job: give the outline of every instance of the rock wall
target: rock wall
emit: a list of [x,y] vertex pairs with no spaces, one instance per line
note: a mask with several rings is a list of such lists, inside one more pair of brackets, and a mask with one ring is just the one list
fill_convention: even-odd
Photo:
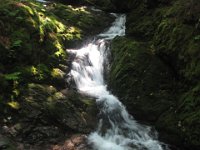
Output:
[[127,28],[126,32],[127,36],[124,38],[117,37],[112,43],[112,49],[110,75],[108,80],[111,88],[115,94],[117,94],[133,115],[138,119],[148,121],[154,124],[157,129],[162,133],[162,138],[175,145],[179,145],[180,147],[193,150],[199,148],[200,144],[199,135],[200,137],[200,132],[199,127],[200,123],[199,114],[200,116],[199,101],[200,85],[199,81],[200,73],[200,57],[199,53],[200,47],[200,27],[199,23],[200,17],[200,2],[196,0],[154,1],[150,1],[140,1],[140,4],[129,13],[127,17]]

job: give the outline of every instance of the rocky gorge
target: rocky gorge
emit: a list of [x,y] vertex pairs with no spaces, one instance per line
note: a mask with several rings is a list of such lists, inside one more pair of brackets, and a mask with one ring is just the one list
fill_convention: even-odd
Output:
[[[200,29],[199,25],[200,15],[200,4],[198,0],[126,0],[122,1],[116,0],[60,0],[46,3],[42,3],[32,0],[0,0],[0,113],[0,149],[60,149],[65,148],[70,149],[89,149],[87,145],[76,144],[85,141],[85,136],[96,128],[98,110],[93,99],[78,93],[73,83],[69,82],[67,74],[70,70],[71,56],[64,50],[81,46],[84,41],[108,27],[115,18],[107,12],[127,13],[126,37],[116,37],[110,44],[111,48],[110,63],[106,78],[110,90],[118,97],[128,110],[137,120],[154,126],[159,132],[161,140],[173,145],[171,149],[184,149],[192,150],[199,149],[200,145],[199,137],[200,133],[199,126],[200,122],[199,95],[200,87],[199,78],[200,70],[199,53]],[[106,12],[92,10],[91,5]],[[64,140],[71,138],[72,142]]]

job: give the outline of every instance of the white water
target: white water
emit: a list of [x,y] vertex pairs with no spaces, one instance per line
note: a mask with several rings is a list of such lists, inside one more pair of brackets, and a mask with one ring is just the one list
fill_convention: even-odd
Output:
[[72,64],[72,69],[70,73],[74,80],[79,91],[86,94],[96,98],[97,104],[100,110],[100,119],[98,129],[94,132],[89,135],[88,139],[92,146],[94,150],[163,150],[168,148],[163,148],[162,144],[157,140],[157,133],[147,126],[142,125],[136,122],[128,113],[123,105],[116,96],[112,95],[107,89],[103,77],[104,68],[107,57],[107,54],[109,49],[106,44],[110,40],[117,36],[125,36],[125,27],[126,15],[118,15],[115,21],[108,31],[98,35],[99,40],[95,40],[84,47],[80,49],[76,50],[67,50],[76,56]]
[[36,0],[36,1],[44,3],[48,2],[45,0]]

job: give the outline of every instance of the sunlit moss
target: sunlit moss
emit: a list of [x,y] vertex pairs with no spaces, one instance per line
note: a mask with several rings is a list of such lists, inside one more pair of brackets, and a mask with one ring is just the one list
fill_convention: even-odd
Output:
[[32,74],[35,75],[38,73],[37,68],[33,66],[32,65],[31,70]]
[[72,26],[68,28],[67,33],[63,33],[62,35],[66,40],[81,39],[81,31],[77,28]]
[[72,26],[68,28],[68,32],[72,34],[80,33],[81,32],[80,29],[77,28],[73,26]]
[[27,75],[25,76],[29,76],[34,77],[35,80],[42,80],[47,79],[50,73],[49,69],[48,68],[45,64],[38,64],[37,66],[33,66],[25,68],[25,73],[23,73]]
[[86,7],[85,6],[79,7],[75,7],[69,6],[72,10],[72,11],[85,13],[88,14],[90,14],[90,12],[86,10]]
[[59,57],[60,56],[64,57],[65,55],[65,51],[63,49],[62,45],[57,41],[55,41],[54,44],[57,49],[58,50],[54,53],[55,55],[55,56]]
[[61,70],[57,68],[53,68],[52,72],[51,73],[52,77],[57,78],[63,77],[64,75],[64,74]]
[[64,51],[61,49],[59,49],[56,53],[55,51],[55,56],[59,57],[60,56],[64,57],[62,56],[64,56]]
[[12,101],[7,103],[11,108],[15,109],[19,109],[20,108],[20,104],[19,103],[15,101]]
[[[47,101],[53,105],[57,104],[58,100],[66,99],[65,95],[61,93],[56,93],[60,89],[65,88],[64,75],[66,74],[62,70],[68,69],[66,65],[67,53],[65,49],[70,47],[77,46],[81,42],[80,38],[90,34],[91,27],[98,23],[94,19],[96,14],[94,15],[89,13],[85,7],[72,9],[65,5],[58,3],[49,4],[45,7],[41,4],[33,0],[0,0],[0,26],[1,33],[0,38],[0,71],[3,71],[0,75],[0,82],[1,80],[0,89],[0,111],[3,117],[12,112],[7,108],[20,109],[19,116],[25,109],[32,111],[32,110],[40,108],[46,112],[47,108]],[[77,99],[77,97],[73,95],[71,99]],[[30,114],[29,113],[21,115],[25,117]],[[66,105],[68,107],[69,100],[67,100]],[[103,19],[98,18],[100,23]],[[85,22],[79,25],[78,22]],[[63,101],[59,103],[63,106]],[[13,116],[17,116],[19,114],[13,114]],[[63,108],[64,111],[68,109]],[[61,67],[62,64],[65,67]],[[21,72],[19,74],[15,72]],[[16,79],[18,82],[16,85]]]
[[28,6],[23,4],[21,6],[27,10],[29,14],[34,15],[34,11]]
[[59,33],[67,31],[66,30],[66,26],[62,23],[56,20],[53,20],[56,26],[57,32]]
[[54,100],[62,100],[65,96],[60,92],[56,92],[54,95]]

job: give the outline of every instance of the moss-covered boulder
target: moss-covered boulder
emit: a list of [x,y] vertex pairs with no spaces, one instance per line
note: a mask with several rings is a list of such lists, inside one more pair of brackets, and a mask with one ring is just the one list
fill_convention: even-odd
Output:
[[[48,3],[47,5],[31,0],[25,1],[15,0],[1,0],[0,11],[0,80],[2,81],[1,88],[1,105],[9,106],[8,103],[14,101],[18,101],[20,104],[20,99],[18,98],[24,87],[33,82],[34,83],[52,85],[59,89],[62,89],[66,87],[66,83],[64,79],[69,69],[67,65],[68,55],[65,49],[80,46],[82,39],[93,35],[99,32],[111,22],[112,18],[102,12],[96,12],[86,7],[76,7],[68,5],[64,5],[59,3]],[[1,109],[2,118],[5,111]]]
[[15,101],[9,103],[12,108],[15,109],[15,114],[9,118],[4,119],[3,125],[4,123],[3,133],[15,138],[14,139],[19,143],[25,143],[33,145],[53,143],[59,141],[57,140],[68,136],[73,133],[88,133],[96,127],[97,120],[96,119],[97,110],[95,104],[95,100],[82,96],[75,92],[66,90],[57,91],[55,87],[49,85],[45,85],[30,83],[21,95],[21,102],[13,102]]
[[71,86],[66,81],[66,76],[70,69],[69,62],[69,58],[66,49],[71,48],[80,47],[84,38],[90,38],[108,26],[114,18],[110,15],[108,15],[103,12],[97,12],[88,7],[82,6],[74,6],[51,2],[45,4],[32,0],[20,1],[22,0],[0,0],[0,90],[0,134],[8,135],[8,137],[12,137],[14,141],[27,145],[24,149],[30,149],[31,146],[54,141],[59,138],[66,136],[70,133],[87,133],[94,128],[96,121],[94,117],[96,114],[96,109],[94,101],[86,97],[82,96],[75,91],[66,88]]
[[147,43],[144,43],[130,40],[126,38],[117,38],[112,42],[111,49],[112,54],[111,59],[111,67],[109,79],[110,86],[114,92],[127,107],[130,112],[137,118],[150,121],[156,121],[159,116],[167,110],[173,105],[173,97],[169,97],[171,90],[173,87],[173,78],[168,68],[162,61],[153,54],[149,48]]
[[200,4],[197,0],[189,1],[191,0],[159,1],[142,1],[127,17],[127,31],[126,29],[127,38],[118,38],[113,41],[112,46],[112,55],[111,72],[109,77],[111,88],[113,88],[113,92],[119,96],[130,111],[137,118],[144,120],[148,120],[152,121],[162,134],[162,137],[170,143],[192,150],[199,149],[200,143],[199,139],[200,133],[198,126],[200,121],[199,117],[199,79],[200,73],[199,58],[199,38],[200,30],[199,26],[200,10]]
[[[200,146],[200,142],[197,138],[200,136],[200,132],[197,126],[199,124],[200,120],[197,116],[199,115],[198,103],[200,102],[198,97],[199,85],[200,66],[199,59],[199,41],[198,37],[200,32],[199,26],[200,10],[199,12],[200,5],[198,1],[189,1],[185,0],[184,2],[178,0],[170,7],[165,11],[165,15],[158,26],[153,39],[153,48],[155,53],[167,64],[168,64],[173,71],[177,79],[177,84],[179,84],[179,89],[177,89],[177,96],[175,108],[165,113],[164,117],[159,119],[158,126],[161,127],[162,125],[162,129],[166,129],[171,132],[177,133],[179,138],[181,137],[181,142],[191,149],[196,149]],[[170,124],[166,127],[167,122]]]

